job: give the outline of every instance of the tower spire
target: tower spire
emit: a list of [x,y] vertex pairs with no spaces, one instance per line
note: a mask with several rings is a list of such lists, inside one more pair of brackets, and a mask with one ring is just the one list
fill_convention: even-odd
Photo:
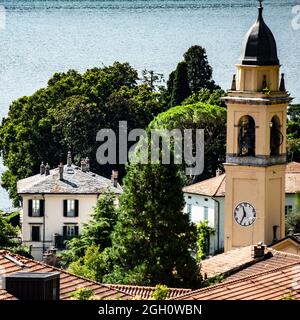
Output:
[[262,20],[263,18],[262,14],[263,10],[263,4],[262,6],[263,0],[257,0],[259,1],[259,5],[258,9],[259,11],[258,20]]

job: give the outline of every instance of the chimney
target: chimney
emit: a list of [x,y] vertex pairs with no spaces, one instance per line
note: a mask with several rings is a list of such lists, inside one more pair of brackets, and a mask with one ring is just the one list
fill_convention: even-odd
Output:
[[294,228],[289,228],[288,230],[288,234],[289,236],[293,236],[294,234]]
[[86,171],[89,172],[90,170],[90,161],[88,157],[87,156],[85,160],[86,164]]
[[46,252],[43,255],[43,262],[48,265],[50,265],[56,267],[58,266],[58,259],[56,254],[56,250],[57,249],[53,248],[51,249],[50,249]]
[[59,173],[59,179],[62,180],[63,180],[63,172],[64,168],[63,163],[60,163],[59,167],[58,165]]
[[67,165],[69,168],[72,164],[72,160],[71,151],[68,151],[67,158]]
[[81,170],[84,172],[88,171],[87,170],[87,168],[85,160],[81,160]]
[[259,258],[263,258],[265,254],[266,245],[265,245],[261,242],[257,243],[259,244],[253,246],[252,249],[252,255],[251,253],[252,258],[256,259]]
[[41,175],[45,174],[45,166],[43,162],[42,162],[40,166],[40,173]]
[[20,300],[28,300],[32,301],[43,300],[43,301],[50,300],[59,300],[60,290],[60,272],[18,272],[16,273],[6,275],[6,291],[14,296]]
[[236,91],[236,74],[233,75],[233,76],[231,88],[232,91]]
[[114,187],[117,188],[118,186],[118,171],[114,171],[113,169],[111,177],[111,181]]
[[220,176],[222,174],[222,170],[218,168],[216,171],[216,177]]
[[46,176],[50,175],[50,167],[48,163],[47,163],[45,167],[45,174]]

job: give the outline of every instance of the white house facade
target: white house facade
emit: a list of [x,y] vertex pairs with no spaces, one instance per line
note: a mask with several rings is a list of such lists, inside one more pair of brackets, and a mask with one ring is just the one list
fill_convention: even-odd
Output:
[[[210,237],[209,246],[209,255],[214,255],[223,250],[224,246],[224,206],[226,183],[226,174],[221,174],[217,173],[217,176],[183,188],[186,205],[185,206],[184,211],[190,215],[192,221],[196,223],[206,220],[208,220],[210,227],[214,228],[215,234]],[[286,188],[285,207],[285,213],[287,214],[295,210],[300,204],[300,200],[299,196],[300,190],[300,163],[292,162],[287,165],[285,181]]]
[[122,192],[122,188],[117,182],[117,173],[113,172],[112,181],[89,171],[88,159],[79,167],[72,164],[70,155],[69,153],[67,165],[60,165],[57,169],[50,170],[49,166],[41,165],[41,173],[18,181],[17,186],[17,190],[22,199],[22,211],[21,215],[22,229],[22,239],[23,243],[31,246],[31,253],[36,260],[42,260],[44,253],[51,248],[62,249],[64,240],[76,235],[79,235],[83,224],[90,220],[90,216],[100,194],[108,191],[113,192],[117,196]]

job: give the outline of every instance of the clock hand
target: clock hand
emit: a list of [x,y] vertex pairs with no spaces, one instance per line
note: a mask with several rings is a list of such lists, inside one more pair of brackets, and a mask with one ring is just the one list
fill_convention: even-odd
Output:
[[243,211],[243,216],[240,222],[241,224],[242,222],[246,217],[247,216],[246,213],[245,209],[246,208],[242,207]]

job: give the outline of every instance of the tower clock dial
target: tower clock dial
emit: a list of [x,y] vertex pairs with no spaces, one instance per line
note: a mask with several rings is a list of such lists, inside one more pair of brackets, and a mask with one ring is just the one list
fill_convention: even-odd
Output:
[[256,211],[254,207],[250,204],[246,202],[241,202],[243,203],[238,204],[234,210],[234,218],[237,223],[242,226],[246,227],[250,226],[255,222],[256,216]]

